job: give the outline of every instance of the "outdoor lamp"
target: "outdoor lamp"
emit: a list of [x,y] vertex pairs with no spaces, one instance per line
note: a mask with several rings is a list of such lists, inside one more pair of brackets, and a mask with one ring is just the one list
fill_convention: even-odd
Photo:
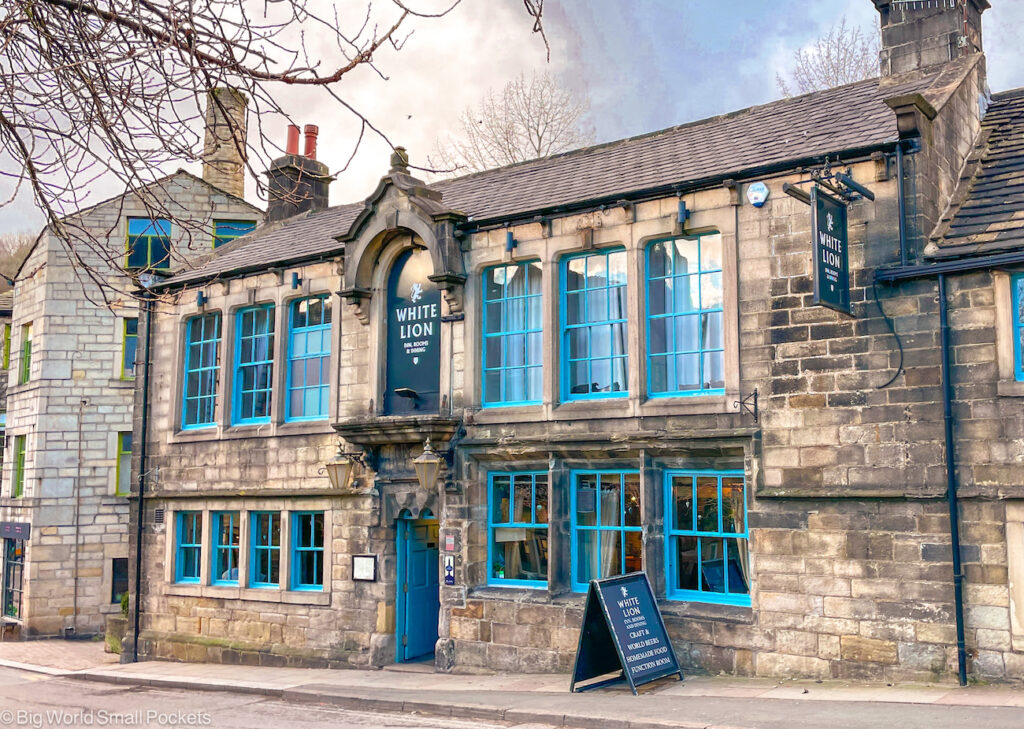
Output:
[[338,489],[347,489],[351,488],[356,464],[360,459],[352,454],[343,453],[340,443],[334,460],[325,464],[317,473],[326,472],[329,480],[332,487]]
[[413,462],[419,483],[424,490],[430,492],[436,491],[437,483],[445,459],[436,451],[432,448],[429,437],[424,444],[424,451]]

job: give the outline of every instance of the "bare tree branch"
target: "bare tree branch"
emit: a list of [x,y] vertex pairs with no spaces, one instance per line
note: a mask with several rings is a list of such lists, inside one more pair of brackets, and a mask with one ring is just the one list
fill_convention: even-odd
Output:
[[582,126],[583,117],[589,108],[587,102],[560,85],[549,72],[522,75],[508,82],[499,94],[490,89],[477,108],[465,108],[460,117],[457,135],[436,142],[434,151],[429,160],[431,167],[441,170],[473,172],[532,159],[545,157],[592,143],[593,133]]
[[[229,88],[244,94],[253,123],[247,141],[240,128],[231,130],[248,173],[257,179],[282,148],[261,133],[269,119],[290,119],[279,99],[282,88],[324,89],[343,115],[360,121],[360,141],[368,131],[388,141],[378,125],[348,99],[340,82],[361,66],[385,77],[375,64],[377,57],[398,52],[417,24],[441,22],[463,0],[385,0],[336,3],[329,0],[9,0],[0,6],[0,174],[17,189],[24,184],[31,190],[51,233],[59,238],[88,289],[128,295],[134,287],[125,272],[123,247],[113,251],[106,237],[89,230],[74,213],[95,201],[89,190],[98,181],[116,180],[123,189],[136,191],[151,217],[174,220],[196,249],[208,247],[208,235],[146,186],[184,164],[204,161],[202,122],[206,103],[220,104],[214,89]],[[525,0],[526,11],[543,39],[543,0]],[[231,114],[222,114],[233,125]]]
[[831,27],[825,35],[819,38],[812,45],[794,51],[793,66],[787,78],[777,72],[776,79],[780,92],[787,97],[835,87],[879,76],[879,35],[871,29],[865,30],[848,24],[844,15],[838,24]]

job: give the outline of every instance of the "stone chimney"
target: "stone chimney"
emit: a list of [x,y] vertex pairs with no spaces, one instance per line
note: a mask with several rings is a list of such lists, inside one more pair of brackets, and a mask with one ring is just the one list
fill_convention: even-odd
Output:
[[266,217],[267,222],[282,220],[300,213],[325,209],[328,205],[328,188],[332,178],[326,165],[316,160],[318,126],[306,124],[304,155],[299,155],[299,127],[289,124],[285,155],[273,161],[268,172],[268,207]]
[[880,15],[881,27],[881,50],[880,54],[881,72],[882,76],[892,76],[947,62],[964,55],[982,52],[982,13],[990,7],[988,0],[872,0]]
[[240,198],[244,198],[245,186],[246,135],[247,121],[247,100],[244,94],[237,90],[229,88],[219,88],[209,91],[207,99],[203,160],[203,179],[210,184]]

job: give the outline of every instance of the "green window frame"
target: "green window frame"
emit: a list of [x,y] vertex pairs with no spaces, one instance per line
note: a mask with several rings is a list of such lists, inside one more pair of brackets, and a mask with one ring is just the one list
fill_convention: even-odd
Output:
[[183,511],[177,513],[177,530],[175,572],[175,583],[195,584],[200,582],[201,576],[202,552],[202,512],[196,511]]
[[251,512],[250,530],[251,540],[249,574],[249,586],[256,588],[278,588],[280,584],[281,520],[281,512]]
[[542,400],[543,373],[542,328],[542,278],[541,264],[535,261],[492,267],[483,273],[483,406],[515,406],[537,404]]
[[291,581],[293,590],[322,590],[324,585],[324,512],[292,512],[291,533],[292,554],[291,565]]
[[138,318],[130,317],[123,319],[122,334],[121,373],[121,379],[130,380],[135,378],[135,372],[138,342]]
[[548,587],[548,473],[542,472],[522,472],[492,472],[488,474],[488,584],[499,586],[541,588]]
[[216,585],[239,585],[240,526],[240,511],[223,511],[213,513],[214,544],[213,549],[213,566],[211,584]]
[[704,471],[674,470],[665,472],[666,534],[666,596],[671,599],[743,606],[751,606],[749,585],[750,579],[745,477],[743,471]]
[[165,270],[170,268],[170,248],[171,222],[166,219],[128,218],[126,228],[126,257],[125,268],[133,270]]
[[647,363],[648,393],[653,397],[707,395],[724,394],[724,329],[723,248],[721,235],[715,232],[696,236],[654,241],[647,248]]
[[627,255],[625,250],[618,248],[568,256],[561,266],[562,372],[562,396],[565,401],[622,397],[628,397]]
[[26,455],[26,435],[17,435],[15,438],[15,458],[13,466],[14,469],[12,487],[12,498],[20,498],[24,495],[24,490]]
[[3,333],[3,356],[2,365],[4,370],[9,369],[10,365],[11,333],[11,323],[5,323]]
[[31,372],[32,341],[33,327],[32,322],[22,325],[21,349],[19,357],[19,375],[18,380],[19,384],[24,384],[29,381]]
[[275,306],[271,304],[239,310],[236,315],[235,324],[236,333],[234,391],[232,418],[232,425],[262,424],[270,422],[274,371]]
[[218,378],[220,365],[221,317],[219,311],[191,318],[186,322],[182,414],[182,429],[187,430],[214,426],[216,422],[216,408],[218,393]]
[[233,240],[248,234],[252,232],[256,226],[256,221],[220,220],[215,220],[213,224],[213,248],[217,248]]
[[586,592],[590,580],[643,570],[643,557],[641,487],[640,472],[635,470],[572,471],[571,510],[571,581],[574,592]]
[[127,496],[131,490],[131,467],[132,445],[132,432],[126,431],[117,433],[117,441],[115,495],[120,496]]
[[332,328],[332,307],[330,298],[325,295],[300,299],[292,302],[289,308],[289,327],[287,369],[287,399],[285,421],[315,420],[328,417],[330,379]]

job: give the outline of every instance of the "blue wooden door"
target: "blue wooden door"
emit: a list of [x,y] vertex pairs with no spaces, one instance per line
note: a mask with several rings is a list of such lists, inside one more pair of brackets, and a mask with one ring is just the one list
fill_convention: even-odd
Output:
[[438,524],[436,520],[415,521],[404,518],[398,522],[399,581],[398,590],[398,621],[397,652],[399,661],[406,661],[432,654],[438,637],[439,597],[439,566]]

